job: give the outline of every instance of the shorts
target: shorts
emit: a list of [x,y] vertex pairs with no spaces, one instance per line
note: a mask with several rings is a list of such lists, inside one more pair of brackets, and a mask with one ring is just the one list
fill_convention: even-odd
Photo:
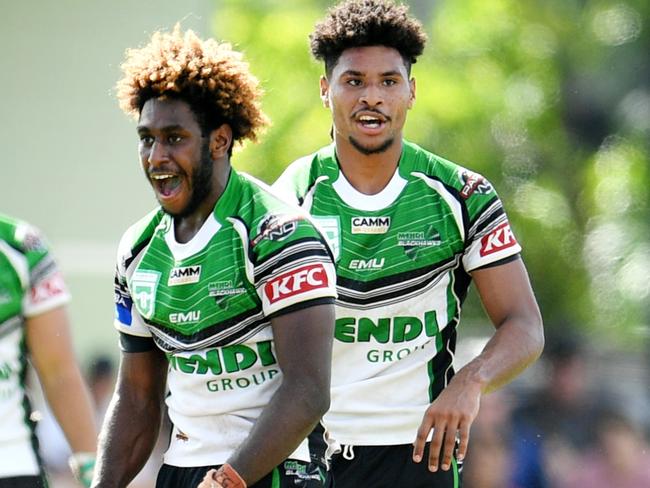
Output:
[[32,475],[28,476],[20,476],[14,477],[0,478],[0,488],[47,488],[48,486],[47,480],[43,477],[36,475]]
[[343,446],[343,451],[334,455],[331,460],[326,482],[325,488],[394,488],[398,487],[419,488],[461,488],[461,472],[462,464],[452,457],[452,466],[446,471],[429,472],[427,463],[429,447],[427,442],[423,459],[419,464],[412,461],[413,444],[385,446]]
[[[248,488],[322,488],[324,483],[324,471],[316,464],[303,461],[288,459],[274,469],[266,476],[254,484]],[[218,469],[220,466],[184,467],[179,467],[163,464],[159,471],[156,483],[156,488],[177,488],[196,487],[202,480],[209,469]]]

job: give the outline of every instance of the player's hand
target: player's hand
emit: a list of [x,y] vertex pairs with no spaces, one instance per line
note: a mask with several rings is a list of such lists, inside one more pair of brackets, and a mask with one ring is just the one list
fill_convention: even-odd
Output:
[[197,488],[248,488],[245,482],[233,467],[228,464],[225,464],[218,469],[219,470],[211,469],[208,471]]
[[457,460],[462,461],[466,454],[468,444],[470,428],[479,411],[481,389],[479,385],[475,383],[465,382],[457,375],[441,393],[435,401],[428,407],[418,430],[416,439],[414,443],[413,461],[418,463],[423,459],[425,445],[430,432],[433,428],[433,434],[430,445],[428,465],[430,471],[437,471],[440,466],[445,471],[450,468],[457,438],[459,442],[457,454]]
[[96,454],[89,452],[76,452],[69,457],[68,462],[71,470],[75,478],[84,488],[90,488],[93,478],[96,459]]

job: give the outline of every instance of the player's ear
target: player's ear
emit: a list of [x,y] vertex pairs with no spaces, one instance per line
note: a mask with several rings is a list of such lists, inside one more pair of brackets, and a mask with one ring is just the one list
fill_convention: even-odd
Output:
[[233,142],[233,135],[231,125],[225,123],[220,126],[211,132],[209,138],[210,138],[209,143],[210,155],[213,160],[216,160],[222,158],[227,155],[230,148]]
[[329,97],[329,83],[326,76],[321,76],[320,81],[320,97],[324,106],[327,108],[330,108]]
[[409,81],[410,92],[408,106],[409,109],[412,108],[416,98],[416,83],[415,78],[411,78]]

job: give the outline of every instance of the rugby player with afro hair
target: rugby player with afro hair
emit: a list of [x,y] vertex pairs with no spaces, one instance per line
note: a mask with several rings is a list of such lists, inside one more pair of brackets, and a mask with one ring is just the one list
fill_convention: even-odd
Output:
[[[306,439],[329,406],[329,380],[334,319],[335,271],[325,240],[304,213],[280,200],[262,183],[231,168],[232,144],[255,139],[268,121],[260,107],[261,88],[240,55],[229,44],[201,38],[176,26],[172,32],[155,32],[146,47],[127,50],[116,92],[121,108],[137,120],[140,163],[160,206],[126,231],[119,245],[115,282],[116,327],[120,333],[121,363],[116,388],[100,437],[96,487],[126,487],[148,459],[157,437],[165,400],[173,428],[156,484],[157,488],[189,487],[250,488],[320,486],[319,468],[310,461],[323,456],[324,445],[317,454]],[[290,462],[293,469],[283,469],[283,462]]]

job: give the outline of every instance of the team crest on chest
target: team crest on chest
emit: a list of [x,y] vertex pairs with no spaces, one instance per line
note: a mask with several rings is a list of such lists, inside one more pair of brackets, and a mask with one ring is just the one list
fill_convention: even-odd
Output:
[[153,316],[155,309],[155,297],[161,274],[159,272],[146,270],[137,270],[133,275],[131,279],[131,293],[134,301],[137,305],[139,311],[145,318],[149,319]]
[[338,216],[312,216],[314,222],[326,239],[330,247],[335,261],[339,259],[341,243],[340,230],[340,220]]

